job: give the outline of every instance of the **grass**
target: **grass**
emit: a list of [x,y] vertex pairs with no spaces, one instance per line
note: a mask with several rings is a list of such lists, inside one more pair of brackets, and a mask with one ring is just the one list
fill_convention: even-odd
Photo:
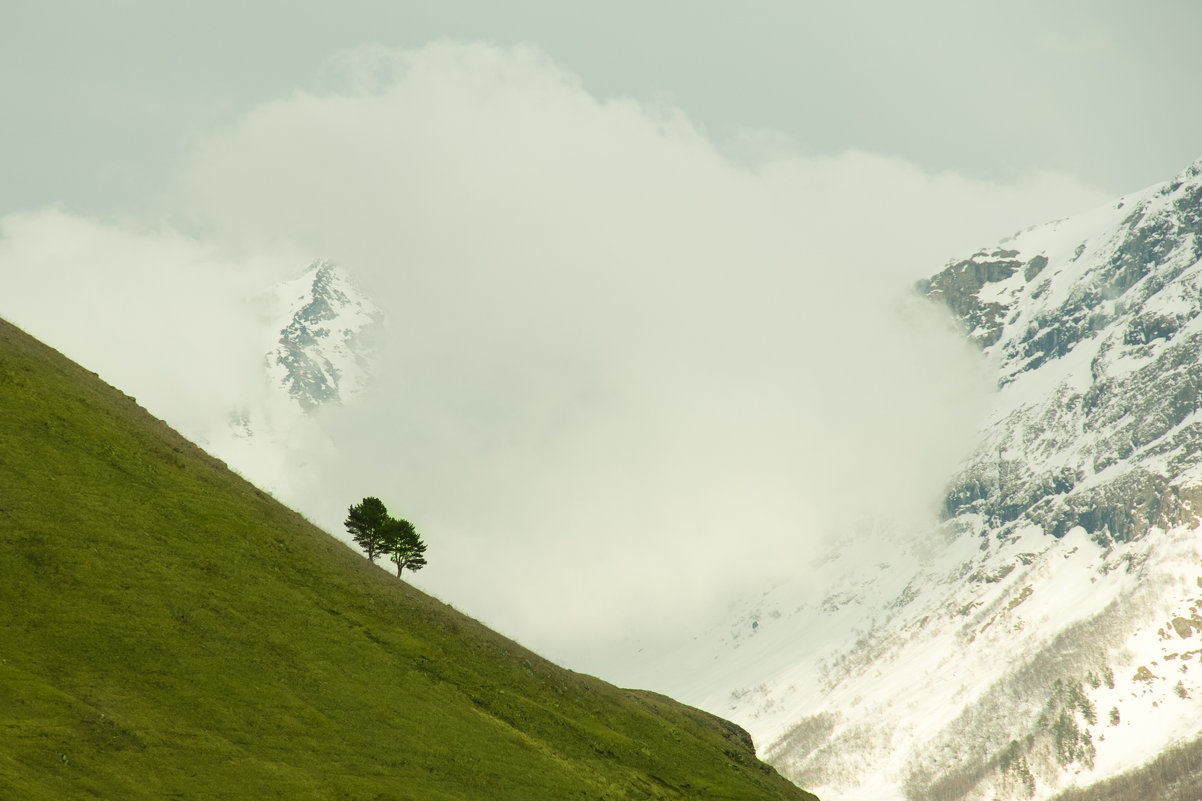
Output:
[[653,693],[625,690],[558,667],[384,572],[231,472],[95,376],[0,320],[0,798],[7,799],[422,799],[813,799],[755,758],[748,736],[735,725]]

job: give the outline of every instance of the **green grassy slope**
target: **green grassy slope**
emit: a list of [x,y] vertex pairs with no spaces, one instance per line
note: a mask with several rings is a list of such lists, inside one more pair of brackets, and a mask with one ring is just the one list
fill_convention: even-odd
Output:
[[556,666],[368,564],[365,559],[248,484],[88,372],[0,320],[0,799],[422,799],[813,799],[755,759],[748,737],[734,725],[652,693],[624,690]]

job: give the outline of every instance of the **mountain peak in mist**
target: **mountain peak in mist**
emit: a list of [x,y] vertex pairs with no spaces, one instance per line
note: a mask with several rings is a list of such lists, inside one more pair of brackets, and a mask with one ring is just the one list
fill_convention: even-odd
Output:
[[276,293],[286,305],[288,316],[275,347],[267,355],[268,378],[274,385],[282,387],[306,412],[330,403],[343,402],[356,396],[370,380],[369,342],[372,328],[382,321],[382,313],[356,285],[348,272],[330,260],[322,259],[313,262],[301,276],[277,288]]

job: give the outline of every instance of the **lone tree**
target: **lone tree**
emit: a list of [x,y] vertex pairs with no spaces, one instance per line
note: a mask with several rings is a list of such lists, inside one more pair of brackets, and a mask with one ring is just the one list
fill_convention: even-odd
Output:
[[419,570],[427,564],[424,555],[427,546],[417,533],[413,524],[406,520],[389,518],[385,531],[385,538],[382,549],[397,567],[397,576],[400,577],[403,569],[407,568],[413,571]]
[[383,552],[390,518],[384,505],[377,497],[367,497],[360,503],[349,507],[345,526],[352,536],[353,540],[365,550],[369,560],[373,561],[379,553]]
[[427,547],[410,521],[391,517],[383,503],[378,498],[366,497],[361,503],[350,506],[345,524],[355,542],[365,550],[368,558],[373,562],[379,554],[387,554],[397,567],[397,574],[400,578],[403,569],[419,570],[427,564],[424,554]]

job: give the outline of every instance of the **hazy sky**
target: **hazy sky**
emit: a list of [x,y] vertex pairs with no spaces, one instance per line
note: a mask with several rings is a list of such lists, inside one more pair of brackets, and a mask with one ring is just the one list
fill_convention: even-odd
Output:
[[334,531],[350,501],[376,493],[425,528],[432,551],[418,583],[525,642],[587,667],[586,653],[635,626],[665,627],[811,565],[818,551],[853,524],[911,525],[933,507],[954,464],[970,448],[984,400],[981,364],[943,320],[904,296],[909,283],[1022,227],[1076,212],[1169,177],[1202,153],[1202,109],[1187,96],[1201,7],[1191,3],[1010,3],[988,12],[968,3],[789,3],[735,4],[515,3],[174,4],[129,2],[7,3],[0,32],[3,168],[0,178],[0,313],[122,387],[187,434],[203,438],[266,398],[258,374],[275,335],[256,298],[322,256],[346,265],[389,318],[371,391],[355,406],[327,411],[313,442],[297,435],[265,483]]
[[559,0],[365,2],[162,2],[158,0],[6,0],[0,30],[0,143],[0,213],[53,202],[87,214],[154,208],[166,180],[198,132],[226,124],[257,105],[313,85],[331,54],[366,44],[413,48],[441,38],[534,46],[580,77],[584,89],[598,98],[623,96],[680,107],[719,144],[734,150],[747,131],[768,131],[809,155],[832,155],[853,148],[904,159],[927,171],[953,170],[967,177],[1006,181],[1032,170],[1062,172],[1116,195],[1163,180],[1202,153],[1202,107],[1187,90],[1196,73],[1197,32],[1202,29],[1202,5],[1192,0],[1016,0],[1004,3],[967,3],[956,0],[728,3],[570,2]]

